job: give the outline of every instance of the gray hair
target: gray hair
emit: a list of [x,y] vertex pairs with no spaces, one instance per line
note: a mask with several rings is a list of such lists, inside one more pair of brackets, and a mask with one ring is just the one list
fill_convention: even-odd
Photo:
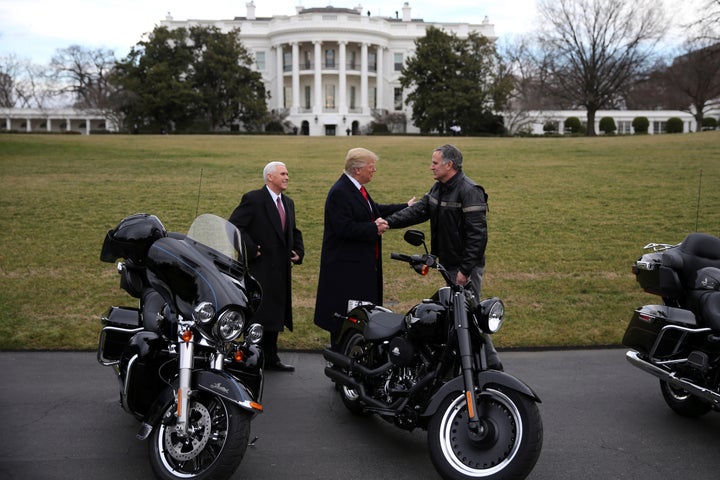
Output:
[[282,166],[282,167],[286,167],[286,165],[282,162],[276,161],[272,161],[265,166],[263,172],[263,181],[267,183],[268,177],[268,175],[275,172],[276,168]]
[[453,166],[456,171],[462,171],[462,165],[463,157],[461,152],[458,148],[451,144],[445,144],[445,145],[438,147],[433,150],[436,152],[440,152],[442,159],[442,163],[445,164],[451,162]]

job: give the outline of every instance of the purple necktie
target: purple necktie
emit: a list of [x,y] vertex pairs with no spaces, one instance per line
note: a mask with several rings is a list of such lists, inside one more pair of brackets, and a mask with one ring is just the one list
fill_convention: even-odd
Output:
[[281,222],[282,229],[284,230],[285,228],[286,221],[286,217],[284,209],[281,200],[280,196],[278,196],[277,199],[277,206]]

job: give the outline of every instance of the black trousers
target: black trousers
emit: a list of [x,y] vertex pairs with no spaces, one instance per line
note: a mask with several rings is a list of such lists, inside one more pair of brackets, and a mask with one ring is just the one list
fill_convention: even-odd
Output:
[[265,331],[263,334],[263,337],[261,341],[261,346],[265,360],[265,364],[274,363],[279,361],[277,342],[279,332],[276,331],[272,332]]

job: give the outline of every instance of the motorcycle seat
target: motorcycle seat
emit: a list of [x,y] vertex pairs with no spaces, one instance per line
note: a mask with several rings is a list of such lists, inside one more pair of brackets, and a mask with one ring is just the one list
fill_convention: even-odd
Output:
[[720,332],[720,291],[703,289],[697,289],[689,292],[687,299],[688,305],[688,309],[695,312],[700,323],[710,328],[716,332]]
[[700,233],[692,233],[685,238],[678,247],[667,251],[663,254],[662,261],[663,266],[671,267],[679,276],[678,280],[684,290],[689,292],[695,288],[695,281],[699,270],[706,267],[713,267],[720,268],[720,238],[708,234]]
[[401,331],[404,325],[405,316],[403,315],[390,312],[376,312],[368,318],[367,325],[365,329],[364,336],[367,340],[377,340],[390,337]]

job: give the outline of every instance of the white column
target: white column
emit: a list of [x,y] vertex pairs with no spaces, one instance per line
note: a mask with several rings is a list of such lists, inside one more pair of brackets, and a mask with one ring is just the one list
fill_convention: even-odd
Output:
[[51,119],[49,116],[46,120],[46,128],[47,132],[51,132],[52,130],[51,123]]
[[339,44],[339,99],[338,110],[339,114],[345,115],[347,112],[347,103],[346,61],[346,49],[347,41],[340,41]]
[[285,108],[284,99],[284,69],[283,46],[284,45],[280,44],[275,46],[276,62],[276,73],[277,83],[275,91],[276,99],[276,108],[281,109]]
[[369,114],[368,101],[368,43],[363,43],[361,47],[361,89],[360,102],[361,112],[364,114]]
[[293,41],[292,46],[292,106],[291,111],[295,114],[297,113],[300,106],[300,97],[299,62],[299,44]]
[[91,119],[87,118],[85,120],[86,127],[85,130],[86,135],[88,135],[90,134],[91,126]]
[[28,118],[26,120],[26,132],[30,132],[32,131],[31,126],[31,120],[32,119]]
[[6,130],[11,130],[12,125],[10,117],[6,117]]
[[323,108],[322,93],[322,77],[321,73],[322,65],[321,41],[315,41],[314,44],[314,88],[313,109],[313,113],[317,114],[322,113]]
[[376,109],[383,109],[384,81],[384,73],[383,75],[384,67],[383,69],[384,59],[383,53],[384,51],[384,47],[378,46],[376,55],[377,59],[376,82]]

